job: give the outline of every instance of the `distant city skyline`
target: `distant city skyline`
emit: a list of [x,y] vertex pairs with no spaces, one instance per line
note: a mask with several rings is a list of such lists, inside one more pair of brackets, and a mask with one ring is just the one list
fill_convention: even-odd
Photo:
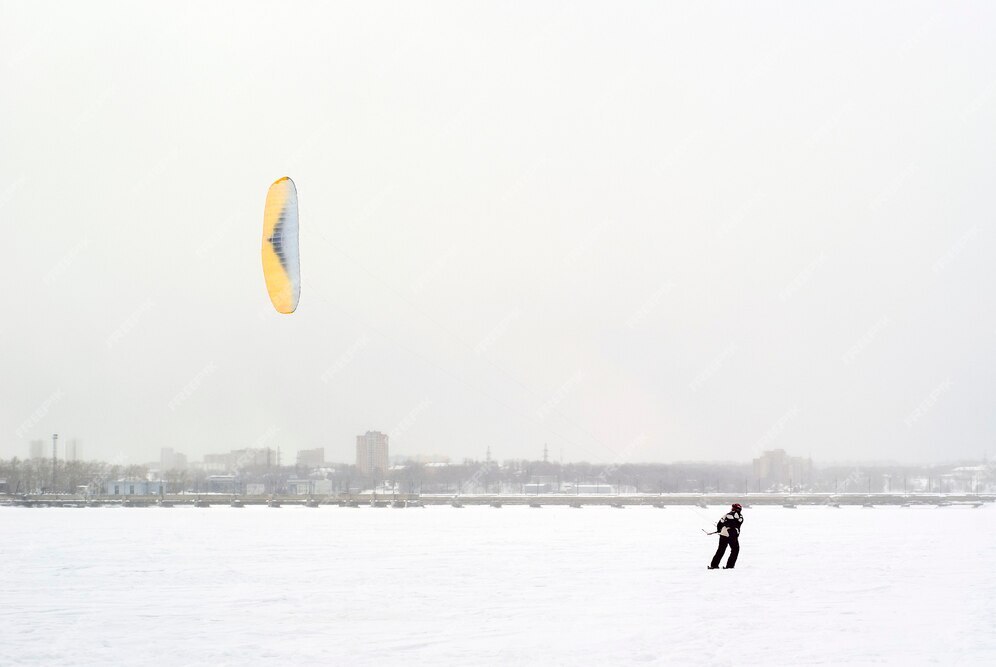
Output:
[[[484,451],[459,457],[452,457],[430,452],[393,452],[388,449],[386,434],[369,430],[366,435],[355,436],[353,450],[341,458],[328,454],[335,448],[321,447],[298,450],[283,450],[279,447],[220,449],[206,452],[200,457],[188,457],[186,453],[172,447],[162,447],[158,456],[114,460],[118,464],[158,465],[159,469],[167,470],[196,465],[222,469],[234,463],[235,458],[243,457],[239,464],[264,465],[276,465],[279,458],[286,465],[293,460],[298,465],[359,465],[362,450],[369,449],[365,456],[370,457],[374,449],[384,446],[375,456],[380,457],[382,471],[400,462],[431,463],[445,462],[457,464],[463,461],[546,461],[549,454],[547,446],[529,456],[495,456],[489,446]],[[758,456],[745,459],[711,459],[636,460],[609,462],[581,459],[557,461],[562,463],[675,464],[700,462],[713,464],[732,463],[752,463],[756,476],[764,478],[773,470],[791,471],[782,473],[786,478],[792,476],[792,470],[798,470],[798,475],[805,474],[814,461],[811,455],[802,455],[801,451],[776,448],[759,452]],[[989,459],[988,451],[977,457],[940,458],[932,461],[916,461],[897,459],[816,459],[818,465],[913,465],[950,464],[967,461],[988,463]],[[82,443],[77,437],[66,442],[66,451],[60,450],[58,457],[60,461],[101,460],[98,456],[91,459],[82,456]],[[27,444],[26,457],[13,456],[0,458],[51,458],[51,441],[35,440]],[[374,434],[373,444],[367,443],[367,436]],[[376,441],[376,436],[386,436],[382,444]],[[251,452],[250,460],[245,458]]]
[[206,455],[203,461],[186,462],[182,453],[163,448],[160,462],[134,465],[100,461],[57,461],[41,457],[20,461],[0,459],[0,492],[103,494],[125,496],[165,493],[278,494],[336,496],[353,492],[455,494],[534,494],[589,495],[692,493],[757,494],[778,493],[989,493],[996,482],[996,465],[959,462],[924,466],[905,464],[819,464],[780,449],[766,451],[751,462],[597,463],[536,460],[466,460],[458,462],[398,459],[386,464],[387,442],[384,434],[370,432],[357,437],[357,464],[324,461],[322,449],[311,450],[291,464],[281,465],[279,452],[268,449],[235,451]]

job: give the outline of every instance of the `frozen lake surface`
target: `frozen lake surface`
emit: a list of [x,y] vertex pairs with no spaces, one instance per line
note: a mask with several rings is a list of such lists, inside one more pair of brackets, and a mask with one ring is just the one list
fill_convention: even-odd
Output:
[[996,664],[996,507],[981,508],[897,508],[758,507],[746,510],[740,560],[735,571],[706,571],[717,538],[702,535],[726,507],[626,508],[431,507],[419,509],[265,507],[36,509],[0,507],[2,583],[0,614],[0,665],[156,664],[161,665],[321,664],[548,665],[660,664],[773,665],[824,664]]

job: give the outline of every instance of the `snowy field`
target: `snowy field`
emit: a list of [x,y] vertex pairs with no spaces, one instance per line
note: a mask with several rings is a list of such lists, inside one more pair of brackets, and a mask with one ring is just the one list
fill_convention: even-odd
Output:
[[702,534],[726,508],[625,508],[431,507],[420,509],[264,507],[32,509],[0,506],[2,586],[0,616],[0,665],[230,665],[255,664],[296,665],[603,665],[996,664],[996,506],[980,508],[893,508],[757,507],[746,510],[740,561],[735,571],[706,571],[716,540]]

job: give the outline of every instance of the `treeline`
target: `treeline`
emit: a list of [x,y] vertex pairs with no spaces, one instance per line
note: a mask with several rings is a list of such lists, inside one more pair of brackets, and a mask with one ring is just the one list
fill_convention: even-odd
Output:
[[[150,471],[147,465],[131,464],[127,465],[101,461],[56,461],[54,471],[51,458],[14,459],[0,460],[0,491],[9,494],[55,493],[62,494],[104,494],[108,483],[117,480],[150,480]],[[244,490],[246,483],[264,483],[268,492],[284,492],[289,479],[308,477],[311,471],[299,466],[255,466],[242,469],[236,473],[240,491]],[[210,490],[208,478],[221,473],[190,468],[182,470],[170,470],[162,473],[161,478],[166,493],[193,492],[204,492]],[[353,466],[345,466],[338,474],[342,477],[344,490],[347,479],[356,479]],[[152,481],[160,481],[157,472]],[[318,477],[326,478],[324,472]]]
[[[958,464],[926,466],[909,466],[885,464],[814,466],[801,472],[799,477],[757,477],[752,463],[722,462],[705,462],[600,464],[584,462],[567,463],[521,460],[497,462],[467,460],[463,462],[439,466],[411,463],[394,468],[384,477],[403,492],[450,493],[480,493],[515,492],[549,486],[553,490],[574,485],[609,485],[619,490],[646,493],[738,493],[779,492],[874,493],[891,492],[975,493],[996,491],[996,466]],[[358,483],[370,486],[383,480],[357,479],[352,468],[352,489]]]
[[604,486],[646,493],[701,492],[742,491],[750,475],[751,465],[738,463],[602,464],[583,462],[564,463],[522,460],[508,460],[501,463],[469,460],[462,463],[439,466],[409,464],[394,470],[387,476],[389,480],[396,481],[405,491],[409,485],[428,493],[473,493],[523,490],[529,485],[547,486],[558,489],[565,485]]
[[102,488],[105,481],[123,478],[144,479],[148,473],[148,467],[141,465],[125,465],[109,463],[101,461],[65,461],[57,460],[54,469],[51,458],[15,459],[0,460],[0,480],[5,480],[7,493],[77,493],[81,487]]

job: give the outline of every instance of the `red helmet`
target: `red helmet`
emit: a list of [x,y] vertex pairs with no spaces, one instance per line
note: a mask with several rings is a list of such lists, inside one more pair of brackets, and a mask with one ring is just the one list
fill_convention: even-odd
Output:
[[732,503],[732,509],[736,511],[740,511],[742,510],[742,506],[738,503],[734,503],[733,505]]

